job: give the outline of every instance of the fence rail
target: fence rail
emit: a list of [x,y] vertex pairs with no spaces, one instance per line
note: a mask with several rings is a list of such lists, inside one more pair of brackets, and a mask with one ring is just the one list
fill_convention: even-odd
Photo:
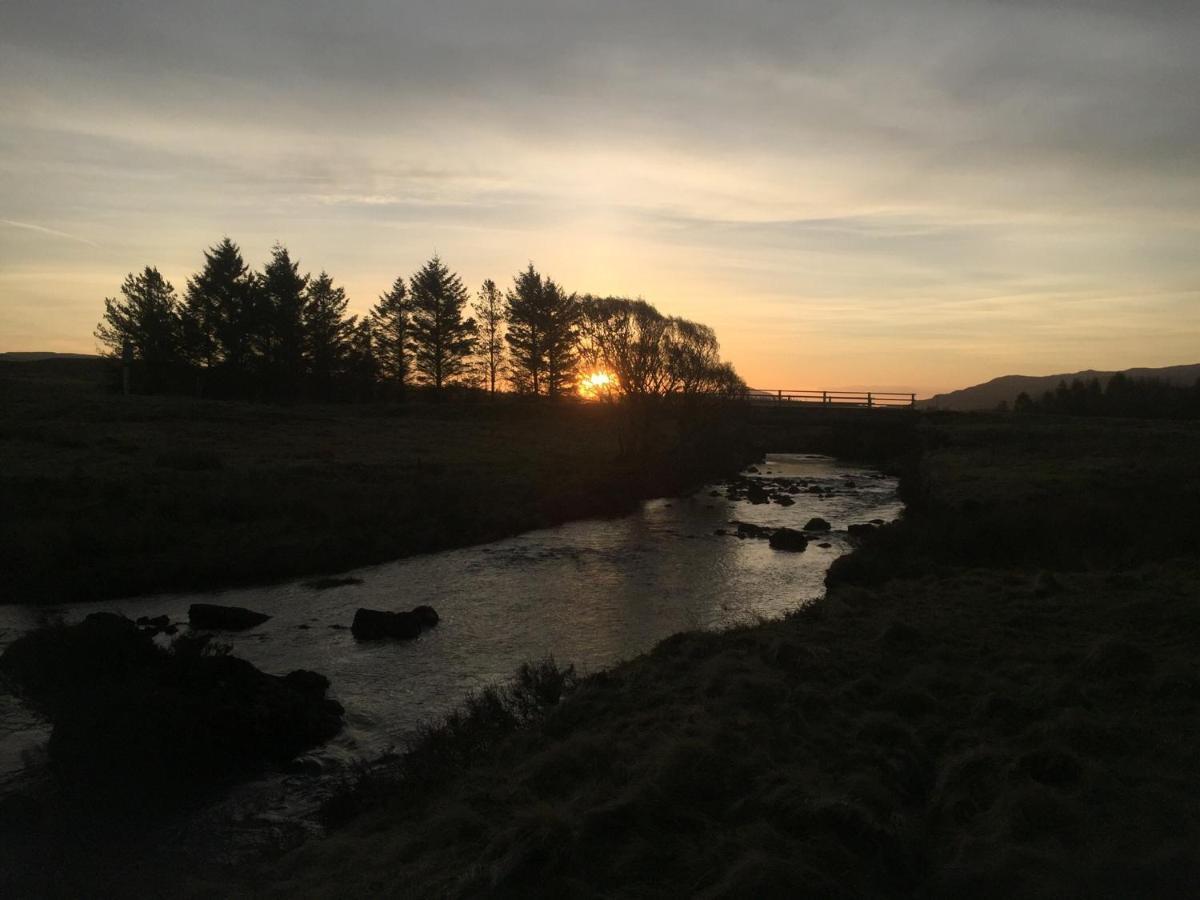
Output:
[[832,407],[877,408],[910,408],[915,406],[915,393],[826,391],[818,390],[753,389],[749,389],[749,398],[752,403],[790,406],[797,405]]

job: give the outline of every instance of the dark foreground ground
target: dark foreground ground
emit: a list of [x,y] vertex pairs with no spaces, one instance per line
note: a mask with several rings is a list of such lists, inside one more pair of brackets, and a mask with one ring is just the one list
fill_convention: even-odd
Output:
[[103,372],[96,360],[59,360],[40,363],[0,363],[0,602],[46,603],[106,599],[156,591],[218,587],[333,572],[416,553],[481,542],[574,518],[628,512],[641,498],[672,493],[690,482],[725,474],[744,462],[744,444],[706,441],[701,452],[688,452],[676,421],[658,421],[637,464],[620,458],[617,414],[601,404],[434,403],[300,406],[201,401],[178,397],[123,397],[102,389]]
[[362,791],[365,810],[330,835],[251,872],[208,871],[188,877],[185,888],[198,895],[616,897],[1191,897],[1200,890],[1200,557],[1199,430],[1192,426],[1119,422],[1013,422],[972,419],[929,422],[923,429],[924,457],[905,479],[912,513],[836,568],[828,598],[781,621],[735,632],[676,635],[642,658],[582,681],[542,714],[535,687],[483,697],[421,745],[401,784]]

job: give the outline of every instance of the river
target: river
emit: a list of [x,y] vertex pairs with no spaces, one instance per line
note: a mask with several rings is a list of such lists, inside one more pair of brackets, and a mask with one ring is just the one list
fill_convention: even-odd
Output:
[[[276,675],[302,667],[324,673],[332,683],[331,693],[347,710],[343,734],[301,760],[308,775],[277,776],[236,792],[284,817],[318,793],[300,783],[314,772],[337,773],[352,761],[401,747],[416,727],[456,707],[471,689],[510,677],[521,662],[551,655],[585,675],[646,651],[665,637],[683,630],[727,627],[779,616],[820,596],[829,563],[850,549],[845,529],[853,523],[894,519],[901,511],[894,478],[818,455],[770,454],[752,477],[788,480],[799,489],[792,506],[729,500],[717,485],[685,497],[647,501],[634,513],[620,518],[579,521],[482,545],[409,558],[348,572],[363,583],[316,591],[299,581],[209,593],[181,593],[58,608],[0,607],[0,648],[53,613],[69,622],[102,608],[132,617],[165,615],[186,624],[188,606],[195,601],[244,606],[273,616],[267,623],[246,632],[221,634],[233,653]],[[13,699],[0,693],[0,792],[13,789],[43,765],[47,725]],[[442,622],[413,641],[357,642],[348,630],[356,607],[406,609],[428,603],[439,612]],[[834,531],[799,554],[772,550],[765,541],[715,534],[734,520],[767,526],[800,528],[815,515],[830,521]],[[275,792],[269,804],[262,798],[268,787]]]

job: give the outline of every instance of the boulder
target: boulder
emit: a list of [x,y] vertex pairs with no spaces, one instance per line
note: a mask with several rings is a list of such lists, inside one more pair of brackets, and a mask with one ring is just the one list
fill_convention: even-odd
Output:
[[753,504],[764,504],[768,502],[770,498],[768,492],[760,485],[756,484],[752,484],[747,488],[746,495],[746,499]]
[[150,634],[139,630],[133,621],[109,614],[94,614],[78,625],[39,629],[16,640],[0,656],[0,671],[54,723],[47,749],[52,766],[75,790],[96,791],[138,805],[148,796],[165,802],[192,783],[258,769],[265,763],[283,761],[335,735],[342,726],[342,707],[324,696],[328,681],[313,672],[301,672],[282,678],[265,674],[246,661],[221,653],[206,652],[207,635],[177,639],[169,648],[156,645]]
[[862,539],[868,538],[878,530],[876,526],[869,524],[853,524],[848,527],[847,532],[850,537],[861,540]]
[[244,608],[198,603],[190,605],[188,615],[191,626],[195,628],[223,630],[242,630],[254,627],[270,619],[270,616]]
[[831,524],[825,519],[818,517],[813,517],[804,526],[804,531],[815,532],[827,532],[831,530]]
[[789,496],[785,494],[775,496],[775,501],[778,505],[785,506],[790,506],[795,504],[795,501]]
[[434,608],[428,605],[418,605],[410,612],[420,620],[422,627],[430,627],[435,626],[439,623],[440,619],[439,615]]
[[286,686],[301,693],[319,697],[323,697],[330,684],[328,678],[316,672],[301,669],[290,672],[283,680]]
[[393,612],[360,608],[356,610],[351,629],[355,639],[366,640],[389,638],[410,639],[419,636],[422,626],[422,618],[412,612]]
[[772,549],[796,552],[805,550],[808,542],[806,537],[802,532],[787,528],[778,528],[770,535],[769,544]]

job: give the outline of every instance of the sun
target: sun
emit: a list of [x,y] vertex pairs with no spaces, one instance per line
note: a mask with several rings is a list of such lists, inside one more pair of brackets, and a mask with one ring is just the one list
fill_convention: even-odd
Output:
[[578,388],[579,395],[586,399],[600,399],[610,394],[615,390],[617,382],[616,377],[607,372],[600,371],[581,375]]

